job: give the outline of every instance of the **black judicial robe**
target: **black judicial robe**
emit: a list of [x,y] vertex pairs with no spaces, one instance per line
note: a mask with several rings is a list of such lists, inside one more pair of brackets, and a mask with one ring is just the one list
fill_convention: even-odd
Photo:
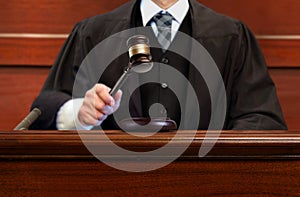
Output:
[[[217,13],[194,0],[190,0],[190,9],[184,23],[186,27],[180,27],[180,31],[185,31],[204,46],[214,60],[223,78],[227,96],[227,111],[223,129],[248,130],[281,129],[287,129],[276,93],[276,89],[272,80],[269,75],[263,55],[251,31],[241,22],[226,16]],[[32,107],[39,107],[42,111],[42,116],[29,128],[34,129],[56,129],[56,119],[57,113],[61,106],[72,97],[73,84],[78,70],[85,57],[96,45],[109,36],[124,30],[140,25],[137,21],[141,21],[139,10],[139,1],[132,0],[111,12],[86,19],[76,24],[61,50],[39,95],[33,103]],[[194,76],[195,70],[191,67],[179,71],[188,77],[200,99],[201,117],[198,129],[207,129],[210,115],[210,101],[206,99],[208,93],[201,79]],[[137,94],[141,100],[132,100],[138,104],[131,111],[133,116],[147,116],[147,109],[152,103],[159,102],[168,105],[169,99],[164,96],[159,99],[148,98],[160,92],[159,87],[143,87]],[[101,77],[100,82],[112,87],[122,73],[123,68],[114,63],[106,73],[108,76]],[[171,111],[166,115],[178,121],[179,117],[175,99],[170,98],[172,105],[167,107]],[[103,129],[118,129],[111,116],[101,124]],[[154,52],[156,61],[168,59],[172,62],[173,54]],[[175,109],[170,109],[174,103]],[[124,56],[124,62],[128,61]],[[173,93],[165,93],[169,96]],[[185,28],[191,26],[189,30]],[[137,96],[133,93],[132,97]]]

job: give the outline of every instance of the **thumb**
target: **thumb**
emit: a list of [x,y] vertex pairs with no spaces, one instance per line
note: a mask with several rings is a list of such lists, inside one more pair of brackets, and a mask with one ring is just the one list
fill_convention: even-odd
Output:
[[114,97],[115,101],[115,105],[113,107],[115,110],[119,107],[123,92],[120,90],[118,90]]

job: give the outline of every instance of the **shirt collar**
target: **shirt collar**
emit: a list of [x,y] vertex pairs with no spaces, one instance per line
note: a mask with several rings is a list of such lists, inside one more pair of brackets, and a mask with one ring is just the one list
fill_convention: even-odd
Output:
[[140,8],[143,22],[143,25],[146,26],[148,22],[152,19],[154,15],[161,11],[165,12],[166,11],[170,13],[175,19],[179,24],[181,24],[185,17],[189,9],[189,4],[188,0],[178,0],[176,3],[166,10],[164,10],[161,8],[151,0],[141,0]]

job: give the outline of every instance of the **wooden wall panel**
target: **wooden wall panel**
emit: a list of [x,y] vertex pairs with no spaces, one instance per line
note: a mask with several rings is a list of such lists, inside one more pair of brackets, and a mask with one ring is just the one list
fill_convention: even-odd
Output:
[[[18,121],[22,119],[27,113],[33,99],[39,91],[49,70],[49,68],[53,63],[68,33],[69,33],[76,22],[93,15],[107,12],[119,6],[128,0],[103,1],[97,0],[62,0],[58,1],[54,0],[10,0],[8,1],[0,0],[0,95],[1,93],[0,105],[1,109],[0,116],[1,127],[5,129],[12,129]],[[294,129],[299,128],[297,121],[297,114],[300,108],[297,102],[300,98],[297,92],[300,81],[300,0],[260,0],[244,1],[236,0],[198,0],[217,11],[241,20],[245,22],[253,31],[258,36],[260,44],[266,57],[267,63],[270,67],[294,67],[299,69],[270,69],[278,88],[278,92],[289,127]],[[40,34],[47,37],[42,38],[24,37],[23,33]],[[287,36],[295,35],[292,40]],[[45,66],[44,68],[35,66]],[[50,38],[46,36],[50,34]],[[274,37],[267,37],[270,35]]]
[[[54,62],[66,38],[0,38],[0,65],[22,65],[47,66],[51,66]],[[259,42],[265,56],[268,67],[300,67],[300,40],[272,40],[260,39]]]
[[270,67],[300,67],[300,39],[298,40],[274,40],[260,39],[259,42],[263,52],[266,59],[267,65]]
[[[257,35],[266,59],[268,66],[273,67],[285,67],[283,66],[292,67],[300,67],[300,0],[250,0],[246,1],[236,0],[198,0],[202,3],[221,13],[238,19],[247,24],[253,32]],[[290,35],[296,35],[291,38]],[[264,39],[261,38],[263,35]]]
[[278,95],[282,108],[287,124],[289,129],[299,129],[300,127],[300,121],[299,123],[300,117],[299,118],[300,112],[300,90],[300,69],[270,69],[270,72],[275,84],[276,84]]
[[[124,0],[105,1],[97,0],[59,0],[12,0],[6,1],[2,0],[0,3],[0,21],[1,25],[0,30],[1,33],[10,33],[15,32],[20,33],[24,32],[37,33],[68,33],[76,22],[84,18],[97,14],[107,12],[128,1]],[[202,3],[220,12],[241,20],[248,24],[256,34],[300,34],[300,19],[299,15],[300,5],[300,1],[296,0],[253,0],[249,1],[231,0],[198,0]]]
[[[29,33],[64,36],[70,32],[75,23],[85,18],[98,14],[107,12],[128,1],[124,0],[109,1],[89,0],[84,1],[78,0],[63,0],[59,1],[53,0],[11,0],[9,1],[0,1],[0,53],[0,65],[52,65],[53,62],[60,48],[64,38],[54,39],[50,39],[22,38],[21,33]],[[257,36],[266,35],[280,35],[275,39],[259,39],[267,60],[268,66],[300,66],[300,30],[300,1],[296,0],[262,0],[243,1],[237,0],[224,0],[220,2],[219,0],[198,0],[217,11],[241,20],[245,22],[254,32]],[[294,39],[286,41],[282,35],[299,35]],[[15,33],[20,38],[4,37]]]
[[0,33],[69,33],[76,22],[85,18],[101,13],[107,12],[117,7],[127,0],[102,1],[104,0],[42,0],[8,0],[10,1],[0,0],[0,25]]
[[31,104],[36,96],[37,96],[49,72],[49,68],[21,67],[0,67],[0,116],[0,130],[12,129],[28,114]]
[[208,6],[219,12],[241,20],[247,24],[256,34],[261,35],[281,35],[300,34],[300,1],[298,0],[236,0],[198,0]]
[[66,39],[32,38],[0,38],[0,64],[5,65],[13,65],[42,66],[49,66],[53,64],[65,40]]
[[[0,130],[10,130],[16,126],[18,122],[24,118],[29,111],[32,102],[39,92],[49,71],[49,67],[0,67],[0,110],[0,124],[1,122]],[[300,99],[300,69],[269,69],[278,91],[278,94],[289,129],[299,129],[300,127],[299,123]]]

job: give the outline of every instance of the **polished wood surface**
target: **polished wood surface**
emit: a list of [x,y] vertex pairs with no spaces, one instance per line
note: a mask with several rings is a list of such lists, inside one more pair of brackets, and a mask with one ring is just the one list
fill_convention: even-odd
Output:
[[[300,192],[300,131],[223,131],[214,148],[207,158],[198,158],[195,154],[199,148],[204,138],[205,131],[198,131],[194,140],[187,152],[178,160],[162,168],[148,172],[134,173],[117,170],[102,163],[93,157],[84,147],[76,131],[26,131],[22,132],[0,132],[0,158],[1,162],[0,169],[0,196],[47,196],[52,195],[71,196],[134,196],[249,196],[297,196]],[[115,142],[126,148],[133,148],[139,151],[151,148],[158,148],[166,143],[173,137],[175,133],[161,133],[151,137],[147,140],[129,136],[120,131],[106,131],[106,135]],[[181,143],[190,138],[187,131],[180,131],[181,138],[175,147],[180,147]],[[96,141],[99,148],[106,145],[104,140],[99,137]],[[99,130],[84,133],[93,136]],[[125,162],[124,165],[132,165],[132,163]],[[147,165],[139,161],[139,165]]]
[[0,21],[1,25],[0,30],[1,33],[46,33],[50,34],[57,33],[61,34],[64,33],[69,33],[74,25],[79,21],[85,18],[98,14],[108,12],[126,2],[127,0],[102,1],[96,0],[88,0],[84,1],[78,0],[28,0],[24,1],[16,0],[12,0],[8,1],[0,1]]
[[[29,33],[50,35],[65,35],[69,34],[73,27],[78,21],[91,16],[108,12],[128,1],[124,0],[107,1],[89,0],[84,1],[78,0],[64,0],[60,1],[50,0],[29,0],[25,2],[16,0],[0,1],[0,23],[2,24],[0,28],[0,65],[34,65],[38,66],[45,65],[52,65],[57,54],[65,38],[40,39],[27,37],[27,38],[22,37],[21,33]],[[266,35],[298,35],[298,39],[292,39],[287,41],[283,38],[273,39],[269,40],[259,39],[267,60],[268,66],[281,66],[296,67],[300,66],[300,53],[299,49],[300,21],[300,2],[297,0],[262,0],[243,1],[237,0],[224,0],[221,4],[219,0],[198,0],[203,4],[219,12],[240,20],[247,24],[257,36]],[[17,38],[7,37],[1,37],[4,34],[17,34]]]
[[1,162],[0,168],[1,182],[0,196],[4,196],[246,196],[250,197],[257,196],[298,196],[300,187],[299,180],[299,168],[300,162],[295,160],[285,161],[280,160],[276,161],[265,160],[257,161],[240,161],[228,160],[226,161],[216,161],[194,162],[183,161],[174,163],[155,171],[142,173],[131,173],[119,171],[111,168],[97,161],[69,161],[65,162],[49,161],[33,161],[29,162],[21,161],[17,162],[7,161]]
[[35,67],[8,67],[0,66],[0,110],[0,122],[1,124],[0,129],[7,129],[11,130],[28,114],[31,105],[33,101],[37,96],[49,72],[49,68],[43,67],[39,68]]
[[[84,1],[78,0],[63,0],[59,1],[53,0],[27,0],[26,2],[17,0],[0,1],[0,21],[1,25],[0,30],[1,33],[69,33],[76,22],[85,18],[110,11],[128,1],[126,0],[103,1],[95,0],[88,0]],[[263,35],[287,35],[300,34],[300,20],[299,16],[300,2],[297,0],[254,0],[250,1],[228,0],[223,0],[221,4],[219,0],[198,0],[203,4],[219,12],[241,20],[250,26],[256,34]]]
[[[81,131],[79,134],[75,131],[26,131],[0,132],[0,159],[6,160],[7,159],[53,159],[53,156],[68,158],[73,159],[94,158],[85,148],[84,144],[89,144],[96,148],[111,146],[107,142],[107,136],[113,142],[119,146],[132,151],[145,152],[162,147],[174,139],[174,148],[179,147],[183,147],[187,142],[192,141],[189,147],[181,157],[181,159],[194,159],[199,160],[198,152],[204,140],[206,140],[205,147],[214,147],[204,159],[220,159],[224,158],[243,159],[300,159],[300,131],[203,131],[177,131],[157,133],[149,137],[141,137],[133,136],[125,132],[117,130],[111,130],[104,133],[99,131]],[[109,155],[109,157],[118,157],[121,155]],[[162,156],[168,156],[167,154]]]
[[271,67],[278,67],[282,68],[286,67],[289,68],[293,67],[295,68],[299,68],[300,62],[300,39],[298,40],[275,40],[259,39],[258,41],[261,47],[266,60],[268,66]]
[[0,38],[0,55],[1,53],[0,60],[0,66],[9,66],[13,67],[18,66],[34,66],[39,67],[41,66],[48,67],[53,64],[65,40],[66,39],[60,38],[55,39],[39,38]]
[[[34,99],[38,94],[49,72],[50,67],[9,67],[0,67],[0,94],[2,95],[0,99],[0,115],[1,129],[11,130],[29,113],[29,109]],[[300,92],[298,91],[300,88],[300,70],[295,68],[291,69],[281,68],[273,68],[269,70],[276,86],[278,95],[283,111],[289,129],[299,129],[300,127],[299,119],[300,103]]]
[[276,85],[278,95],[284,115],[287,124],[289,129],[299,129],[300,127],[300,116],[299,118],[300,110],[300,90],[299,92],[300,86],[300,70],[298,69],[271,69],[270,71],[272,79]]
[[249,1],[229,0],[222,0],[222,3],[218,0],[198,0],[205,5],[212,8],[217,11],[226,15],[239,19],[245,23],[253,30],[255,34],[260,35],[300,35],[300,26],[299,28],[300,20],[299,16],[300,14],[299,10],[300,8],[300,2],[296,0],[253,0]]
[[[25,66],[51,66],[54,62],[65,40],[65,38],[0,38],[0,64],[10,66],[20,65]],[[279,40],[257,39],[264,54],[268,67],[293,67],[298,68],[300,64],[300,40]]]

